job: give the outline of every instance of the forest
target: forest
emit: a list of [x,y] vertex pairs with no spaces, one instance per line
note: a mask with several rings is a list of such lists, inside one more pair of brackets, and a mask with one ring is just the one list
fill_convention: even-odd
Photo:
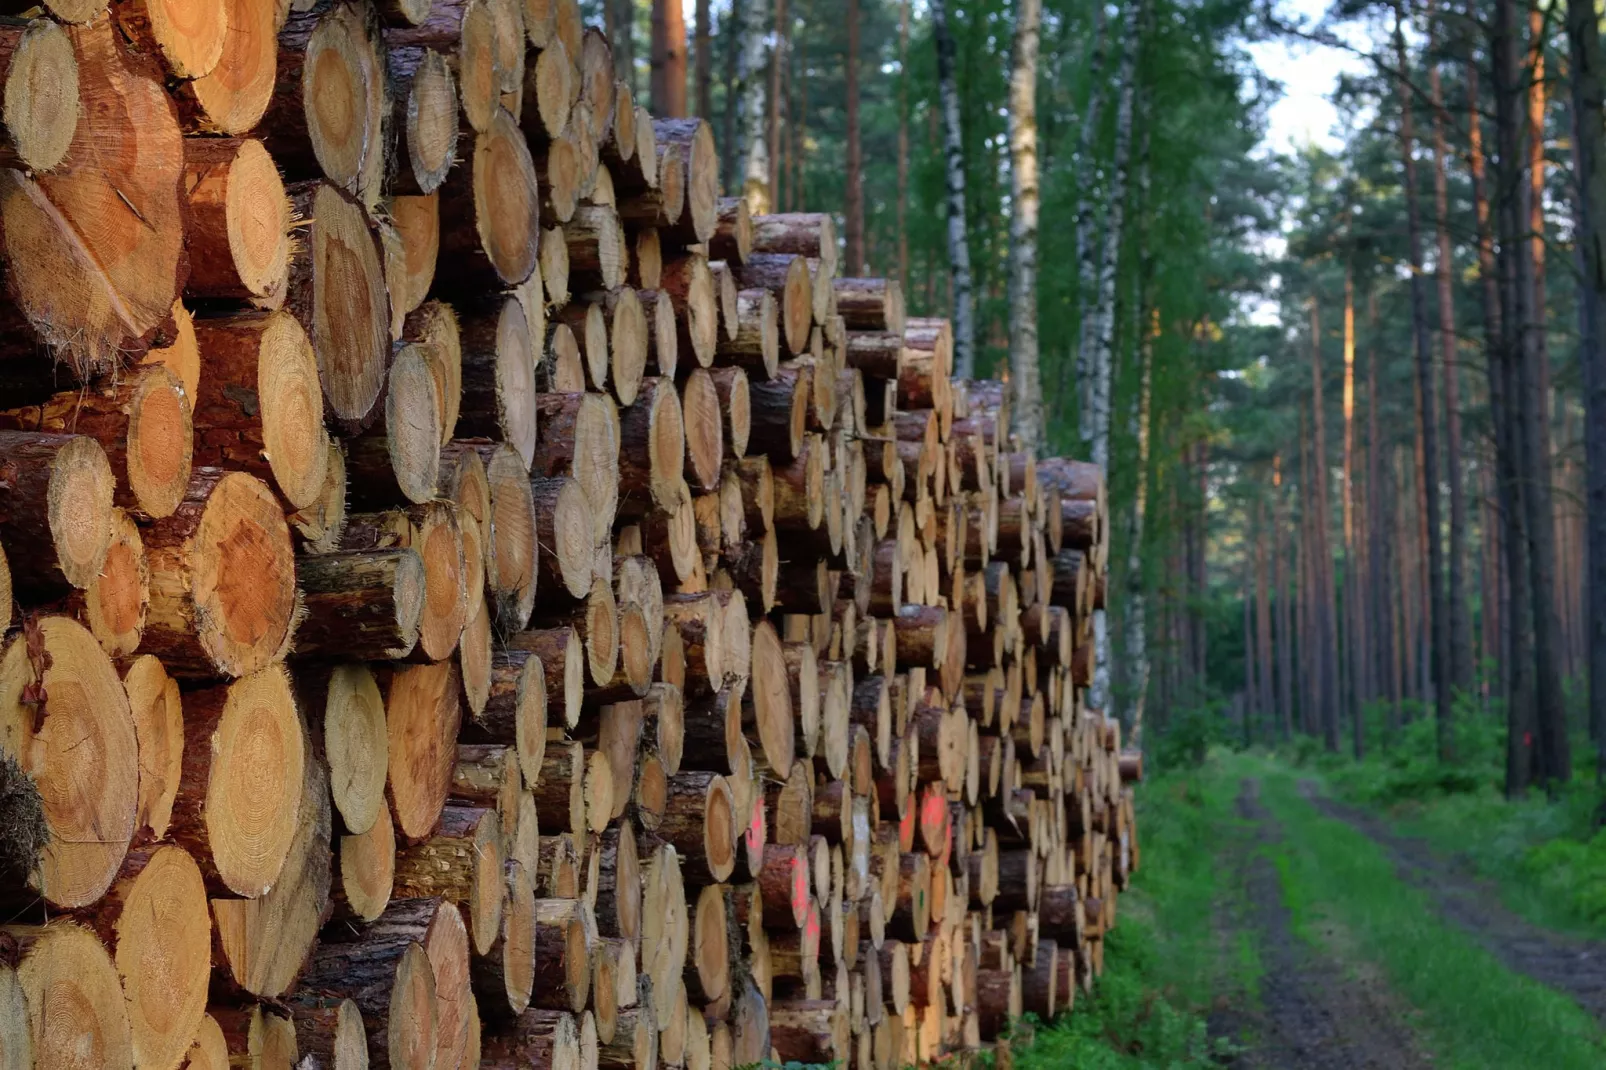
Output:
[[[954,318],[957,372],[1009,379],[1020,446],[1087,456],[1107,470],[1111,521],[1110,600],[1090,703],[1109,708],[1173,786],[1149,841],[1216,821],[1289,821],[1320,781],[1350,824],[1378,815],[1472,865],[1522,917],[1598,940],[1606,914],[1606,842],[1599,838],[1606,724],[1606,353],[1601,333],[1605,208],[1600,23],[1593,4],[1483,0],[1287,5],[1235,0],[1122,0],[1108,3],[870,0],[703,0],[685,13],[611,0],[597,13],[641,44],[621,69],[655,99],[677,100],[715,124],[727,185],[783,210],[808,205],[841,219],[848,266],[902,279],[911,312]],[[1284,146],[1268,141],[1268,114],[1284,90],[1253,58],[1265,43],[1346,57],[1329,99],[1338,119],[1328,137]],[[1493,1026],[1478,1044],[1434,1038],[1468,1030],[1469,997],[1453,970],[1440,979],[1462,1006],[1403,1038],[1382,1064],[1416,1065],[1425,1050],[1455,1050],[1458,1065],[1539,1065],[1540,1049]],[[1566,1008],[1587,1010],[1584,1023],[1552,1018],[1560,1037],[1596,1037],[1603,1008],[1561,983]],[[1219,887],[1223,856],[1180,858],[1193,886]],[[1412,939],[1466,942],[1463,933],[1406,913]],[[1372,930],[1385,968],[1421,972],[1421,962]],[[1377,1037],[1330,1036],[1317,1041],[1358,1058]],[[1254,865],[1228,883],[1258,907]],[[1221,966],[1170,976],[1173,995]],[[1260,1033],[1292,1044],[1263,1006]],[[1289,989],[1317,989],[1303,957]],[[1392,992],[1432,1019],[1431,997]],[[1260,981],[1279,979],[1276,953],[1264,953]],[[1181,869],[1159,908],[1178,907]],[[1382,831],[1365,838],[1388,866]],[[1565,1065],[1572,1056],[1554,1048],[1542,1065]],[[1163,816],[1185,794],[1193,810]]]

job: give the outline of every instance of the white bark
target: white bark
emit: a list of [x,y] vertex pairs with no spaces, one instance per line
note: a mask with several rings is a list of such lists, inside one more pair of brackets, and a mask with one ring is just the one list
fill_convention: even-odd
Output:
[[763,0],[742,0],[739,75],[741,90],[740,103],[742,143],[745,147],[742,185],[743,193],[753,214],[766,214],[771,211],[770,170],[767,103],[767,53],[769,49],[768,4]]
[[1037,244],[1039,209],[1038,146],[1035,102],[1042,0],[1017,0],[1010,86],[1009,139],[1010,144],[1012,206],[1010,260],[1010,354],[1014,423],[1020,450],[1037,455],[1044,441],[1044,412],[1039,361],[1039,341],[1037,317]]
[[[1094,287],[1097,267],[1092,238],[1093,229],[1092,208],[1089,195],[1094,186],[1093,156],[1101,115],[1105,83],[1103,72],[1106,59],[1106,37],[1108,22],[1103,2],[1094,7],[1094,36],[1089,68],[1089,97],[1081,120],[1072,180],[1076,198],[1075,219],[1075,245],[1079,277],[1076,297],[1080,329],[1085,333],[1087,326],[1088,297]],[[1084,441],[1090,440],[1090,431],[1086,426],[1088,376],[1086,367],[1087,347],[1080,341],[1075,356],[1076,385],[1081,394],[1082,434]],[[1061,361],[1057,398],[1063,400],[1067,392],[1066,374],[1072,362]]]
[[[1091,411],[1084,425],[1092,428],[1091,459],[1109,478],[1111,401],[1113,372],[1115,291],[1129,173],[1138,40],[1138,18],[1143,0],[1134,0],[1127,9],[1123,34],[1112,175],[1094,306],[1091,311],[1092,349],[1088,364],[1091,381]],[[1088,704],[1093,708],[1107,709],[1110,690],[1110,655],[1108,627],[1105,610],[1094,611],[1095,666]]]
[[965,172],[955,62],[955,44],[947,23],[946,0],[930,0],[930,10],[936,47],[939,89],[943,118],[948,205],[948,240],[953,289],[953,327],[955,362],[954,375],[959,378],[972,378],[975,372],[975,334],[972,283],[965,208]]

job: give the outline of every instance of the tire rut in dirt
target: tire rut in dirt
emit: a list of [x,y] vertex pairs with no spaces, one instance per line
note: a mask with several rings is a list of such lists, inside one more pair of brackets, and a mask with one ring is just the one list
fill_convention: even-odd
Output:
[[1260,980],[1260,1007],[1251,1013],[1228,1015],[1243,1051],[1233,1065],[1266,1070],[1411,1070],[1431,1066],[1408,1027],[1398,1018],[1399,1001],[1388,992],[1355,977],[1338,962],[1295,933],[1292,914],[1284,899],[1275,865],[1255,848],[1279,842],[1283,833],[1261,800],[1258,780],[1244,779],[1237,802],[1239,816],[1249,823],[1248,840],[1240,843],[1239,870],[1245,880],[1238,924],[1254,939],[1264,973]]
[[1606,943],[1583,940],[1541,928],[1511,911],[1500,902],[1498,890],[1476,877],[1464,863],[1439,856],[1424,842],[1392,832],[1384,819],[1325,796],[1312,781],[1301,782],[1301,793],[1325,816],[1344,822],[1379,845],[1389,856],[1401,880],[1427,893],[1445,920],[1465,932],[1511,970],[1568,995],[1601,1023],[1606,1025]]

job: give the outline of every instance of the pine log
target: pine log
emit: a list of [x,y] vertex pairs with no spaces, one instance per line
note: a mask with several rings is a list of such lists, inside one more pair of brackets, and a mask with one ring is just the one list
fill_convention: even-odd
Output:
[[812,306],[812,287],[806,262],[800,257],[785,253],[769,253],[756,251],[739,266],[736,281],[740,290],[761,289],[772,293],[779,306],[780,322],[780,340],[788,354],[798,356],[808,352],[813,313]]
[[44,173],[56,167],[67,153],[78,124],[79,72],[71,38],[60,24],[45,18],[37,18],[6,27],[0,37],[0,78],[4,83],[4,98],[12,107],[4,117],[0,143],[0,158],[6,166]]
[[428,664],[396,666],[387,691],[386,715],[389,744],[388,793],[400,838],[414,844],[430,836],[449,794],[456,757],[455,743],[461,722],[461,704],[456,662],[448,661]]
[[378,418],[391,350],[389,294],[385,284],[381,243],[362,204],[329,182],[310,182],[292,186],[289,191],[299,216],[310,220],[310,255],[293,258],[287,305],[309,336],[318,364],[327,416],[332,425],[347,433],[357,433]]
[[719,311],[715,284],[706,256],[690,250],[685,255],[666,261],[662,267],[660,292],[669,296],[680,328],[679,343],[683,350],[691,354],[698,366],[709,367],[715,358],[719,337]]
[[718,489],[721,461],[724,454],[724,417],[721,406],[721,398],[712,377],[706,369],[695,368],[682,386],[681,403],[686,436],[685,475],[695,488],[704,491]]
[[261,998],[279,998],[293,986],[313,946],[318,930],[330,914],[332,821],[329,774],[320,761],[305,762],[299,814],[285,863],[269,890],[256,899],[216,899],[211,903],[217,929],[216,938],[235,985]]
[[3,1044],[8,1053],[25,1044],[32,1050],[32,1066],[122,1066],[134,1064],[132,1032],[124,992],[111,957],[94,933],[69,921],[61,920],[40,926],[17,925],[0,928],[17,957],[16,980],[21,1000],[26,1006],[26,1039],[7,1037]]
[[448,285],[463,292],[516,286],[528,279],[537,266],[541,230],[540,183],[535,163],[518,124],[503,110],[497,109],[485,129],[476,134],[470,165],[452,170],[441,188],[442,256],[456,269]]
[[620,413],[620,444],[618,453],[620,510],[624,516],[641,516],[649,507],[675,508],[688,497],[688,490],[682,473],[683,459],[687,450],[681,396],[675,391],[673,381],[665,376],[642,379],[636,401]]
[[[79,116],[63,156],[51,172],[29,176],[11,169],[0,175],[0,210],[6,259],[29,268],[7,272],[8,294],[38,335],[82,382],[119,366],[126,355],[167,343],[184,268],[184,224],[180,190],[184,156],[183,141],[156,63],[125,50],[109,18],[90,23],[66,28],[77,61],[77,86],[55,84],[52,71],[36,71],[51,80],[51,96],[75,87],[76,95],[59,97]],[[139,204],[139,212],[107,211],[109,204]],[[85,255],[83,235],[95,235],[95,255]],[[27,112],[27,95],[19,93],[19,109]]]
[[589,393],[540,395],[541,418],[539,443],[529,471],[535,476],[569,476],[579,481],[592,508],[593,527],[592,546],[606,540],[618,511],[620,420],[613,401],[604,395]]
[[373,921],[383,913],[391,898],[396,850],[394,826],[388,807],[380,806],[374,822],[366,832],[344,834],[339,839],[340,879],[333,896],[338,914],[367,922]]
[[407,549],[358,551],[306,557],[299,563],[298,574],[306,612],[298,627],[294,645],[298,655],[384,660],[405,658],[418,642],[419,622],[424,606],[425,566],[417,550]]
[[538,430],[534,363],[532,359],[537,344],[520,301],[510,295],[498,301],[469,305],[459,318],[462,393],[456,424],[457,434],[499,439],[512,445],[527,466],[534,455]]
[[242,302],[270,308],[285,298],[291,255],[291,207],[277,164],[260,140],[227,138],[186,138],[184,143],[185,161],[183,188],[190,216],[186,234],[191,267],[184,291],[193,298]]

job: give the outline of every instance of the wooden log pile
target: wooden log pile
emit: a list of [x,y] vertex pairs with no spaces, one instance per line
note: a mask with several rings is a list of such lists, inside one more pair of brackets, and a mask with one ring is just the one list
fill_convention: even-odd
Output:
[[569,0],[295,0],[50,0],[43,15],[0,27],[6,105],[0,138],[0,231],[8,344],[0,354],[0,754],[0,1067],[529,1067],[541,1070],[723,1070],[769,1057],[891,1070],[986,1044],[1017,1014],[1053,1015],[1093,982],[1138,850],[1130,784],[1142,776],[1114,721],[1087,707],[1093,610],[1106,598],[1107,519],[1102,478],[1091,465],[1012,452],[1003,383],[954,381],[947,321],[907,317],[896,281],[840,277],[829,215],[753,215],[719,190],[713,136],[702,120],[652,118],[615,79],[610,45]]

